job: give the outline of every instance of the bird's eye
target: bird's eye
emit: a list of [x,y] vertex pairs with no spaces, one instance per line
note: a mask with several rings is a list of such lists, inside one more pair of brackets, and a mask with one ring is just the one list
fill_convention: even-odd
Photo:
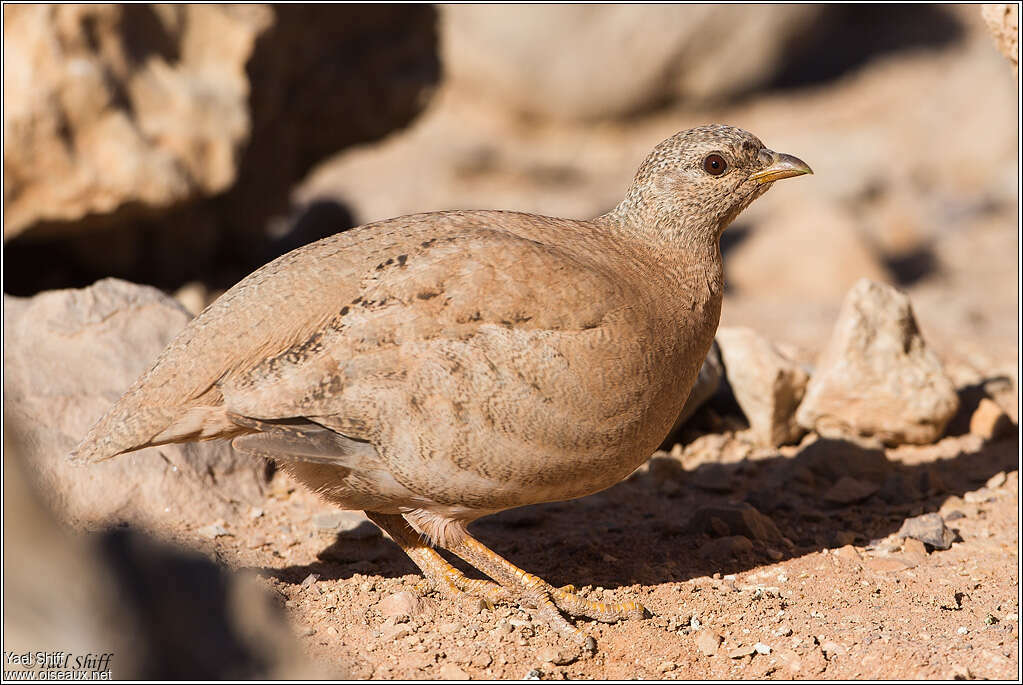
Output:
[[718,176],[724,173],[727,168],[727,161],[719,154],[714,153],[709,155],[704,159],[703,166],[704,170],[709,174],[713,176]]

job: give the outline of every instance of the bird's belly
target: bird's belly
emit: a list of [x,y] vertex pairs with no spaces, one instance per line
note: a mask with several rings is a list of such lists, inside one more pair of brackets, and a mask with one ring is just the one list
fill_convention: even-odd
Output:
[[459,355],[449,350],[446,358],[458,367],[459,374],[435,374],[437,384],[417,383],[423,392],[413,399],[403,420],[389,423],[404,432],[381,440],[380,450],[398,482],[437,505],[493,511],[534,503],[580,497],[615,485],[649,457],[667,434],[680,411],[698,371],[657,356],[676,352],[667,348],[647,349],[641,336],[617,336],[613,339],[598,331],[577,337],[533,335],[528,341],[531,359],[546,360],[545,364],[522,365],[514,356],[493,360],[476,348]]

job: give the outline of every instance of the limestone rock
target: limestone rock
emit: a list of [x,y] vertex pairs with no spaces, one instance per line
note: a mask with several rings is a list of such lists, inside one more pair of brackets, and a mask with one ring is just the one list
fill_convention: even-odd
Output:
[[896,535],[900,537],[915,539],[939,550],[948,550],[955,539],[955,534],[947,528],[943,519],[940,514],[934,512],[910,518],[905,520]]
[[846,505],[865,500],[879,491],[879,486],[873,482],[859,480],[850,476],[844,476],[822,494],[823,499],[828,502],[839,505]]
[[30,451],[19,436],[5,433],[3,462],[4,580],[4,648],[26,653],[54,640],[75,655],[114,653],[110,668],[114,679],[138,680],[307,679],[348,676],[339,665],[331,673],[304,658],[276,597],[255,573],[228,571],[195,552],[161,542],[140,531],[120,528],[100,533],[72,532],[58,522],[37,492],[25,457]]
[[805,432],[795,420],[795,412],[803,396],[809,376],[799,365],[785,357],[770,341],[748,328],[721,327],[718,331],[716,339],[719,344],[727,378],[737,401],[750,424],[752,435],[760,444],[773,447],[797,441]]
[[[294,184],[321,160],[349,146],[382,137],[408,124],[425,106],[440,74],[434,8],[428,5],[168,5],[22,5],[5,14],[4,35],[4,239],[25,233],[25,241],[58,245],[78,282],[114,275],[175,288],[190,280],[209,278],[203,269],[215,260],[243,265],[239,276],[283,253],[269,232],[270,217],[286,214]],[[19,293],[54,287],[28,273]],[[352,225],[334,222],[331,233]]]
[[1000,51],[1013,64],[1014,72],[1018,75],[1019,48],[1018,39],[1019,5],[1015,3],[1001,3],[999,4],[986,4],[982,6],[982,15],[990,30]]
[[249,133],[247,62],[257,36],[272,22],[272,11],[256,6],[224,8],[210,5],[147,6],[141,5],[21,5],[4,14],[4,132],[4,235],[6,239],[37,223],[67,222],[135,207],[161,208],[223,191],[235,181],[237,156]]
[[443,49],[449,77],[488,98],[495,99],[524,113],[570,119],[603,118],[631,114],[674,97],[690,104],[728,97],[767,81],[775,73],[790,42],[801,34],[821,11],[813,6],[777,6],[773,7],[702,5],[653,6],[579,5],[448,5],[443,8]]
[[978,435],[986,440],[995,440],[1012,435],[1015,431],[1015,426],[1009,417],[995,401],[983,396],[970,418],[969,432],[974,435]]
[[845,300],[831,338],[807,387],[806,394],[797,412],[797,420],[804,427],[829,437],[869,438],[886,444],[929,443],[940,437],[946,425],[957,410],[959,401],[954,385],[946,375],[936,355],[927,347],[916,322],[908,297],[891,287],[863,279],[855,285]]
[[382,616],[389,617],[405,616],[414,617],[422,614],[426,607],[424,601],[419,596],[407,591],[401,591],[390,595],[379,602],[378,609]]
[[716,340],[707,355],[697,377],[696,381],[682,410],[672,430],[672,433],[691,418],[696,411],[714,395],[718,388],[723,375],[723,368],[720,353],[720,348]]
[[783,537],[774,521],[749,504],[744,503],[736,505],[715,505],[703,507],[694,513],[687,526],[687,530],[694,533],[706,533],[722,537],[740,535],[762,542],[781,542]]
[[74,466],[66,460],[69,452],[106,409],[135,381],[190,318],[181,306],[155,289],[108,278],[84,289],[46,292],[28,300],[4,295],[4,386],[7,427],[23,435],[25,466],[61,515],[73,522],[100,523],[115,519],[146,523],[184,521],[202,525],[234,513],[236,503],[261,501],[264,463],[237,453],[224,441],[160,446],[87,467]]

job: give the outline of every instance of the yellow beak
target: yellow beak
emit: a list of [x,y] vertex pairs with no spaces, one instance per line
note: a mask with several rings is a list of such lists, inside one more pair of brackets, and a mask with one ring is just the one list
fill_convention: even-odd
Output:
[[772,161],[767,167],[752,174],[750,178],[762,184],[796,176],[813,173],[810,167],[803,161],[791,155],[769,151],[764,151],[772,156]]

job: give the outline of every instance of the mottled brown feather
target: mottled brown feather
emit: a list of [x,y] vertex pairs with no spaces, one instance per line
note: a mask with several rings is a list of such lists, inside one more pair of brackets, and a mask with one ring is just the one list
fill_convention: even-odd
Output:
[[[332,465],[331,441],[316,450],[317,464],[293,455],[285,468],[343,507],[409,515],[423,527],[438,529],[505,508],[584,495],[616,483],[649,456],[670,429],[688,395],[718,325],[722,287],[719,233],[742,209],[771,186],[748,178],[772,159],[758,139],[739,129],[714,125],[681,133],[659,145],[640,169],[624,201],[610,213],[587,222],[511,212],[459,211],[412,215],[358,227],[290,252],[246,277],[193,320],[86,437],[76,451],[78,459],[98,460],[154,444],[268,433],[265,439],[238,441],[263,455],[301,438],[287,426],[318,425],[344,436]],[[719,178],[704,172],[701,161],[711,150],[726,154],[733,168]],[[261,432],[259,421],[281,421],[283,427]],[[373,446],[370,450],[348,449],[357,443]]]

